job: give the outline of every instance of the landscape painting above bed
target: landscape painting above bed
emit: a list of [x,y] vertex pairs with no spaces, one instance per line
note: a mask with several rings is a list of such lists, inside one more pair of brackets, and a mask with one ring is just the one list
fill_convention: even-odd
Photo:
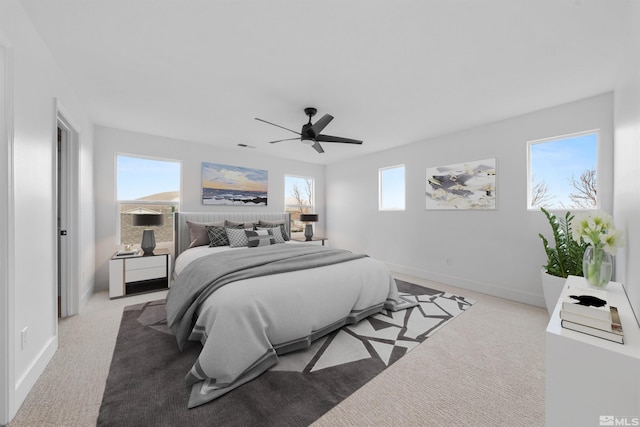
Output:
[[496,210],[496,159],[492,158],[478,161],[427,168],[426,173],[426,210],[445,210],[450,209],[467,210],[471,209],[480,210]]
[[202,201],[203,205],[215,205],[220,206],[224,205],[245,206],[266,206],[268,201],[268,171],[264,170],[221,164],[202,162]]

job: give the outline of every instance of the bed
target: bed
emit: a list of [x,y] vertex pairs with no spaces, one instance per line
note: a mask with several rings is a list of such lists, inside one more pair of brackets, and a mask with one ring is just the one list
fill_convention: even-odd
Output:
[[213,400],[252,380],[276,364],[280,354],[307,348],[312,341],[347,324],[355,323],[384,309],[399,310],[412,305],[399,297],[395,282],[387,267],[381,262],[362,254],[289,240],[289,213],[247,213],[217,212],[213,213],[176,213],[174,217],[176,262],[172,285],[167,296],[167,321],[181,350],[188,340],[203,343],[200,355],[185,378],[191,389],[188,406],[192,408]]

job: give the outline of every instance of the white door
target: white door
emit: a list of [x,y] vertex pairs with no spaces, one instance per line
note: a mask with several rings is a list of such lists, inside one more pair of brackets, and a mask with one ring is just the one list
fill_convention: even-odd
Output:
[[77,223],[73,218],[77,218],[78,201],[79,151],[79,133],[69,116],[61,105],[57,102],[56,106],[57,118],[57,143],[54,170],[56,185],[56,205],[55,210],[57,217],[57,279],[58,313],[59,317],[67,317],[79,313],[79,288],[77,267],[78,263],[73,261],[77,257],[79,241],[79,235]]
[[58,251],[57,262],[58,266],[57,283],[58,307],[58,317],[66,317],[69,315],[68,310],[68,273],[67,268],[68,262],[68,243],[67,238],[68,232],[67,228],[68,222],[67,208],[68,204],[68,196],[67,191],[69,187],[68,182],[68,157],[67,152],[69,148],[69,134],[67,130],[59,124],[57,130],[57,194],[57,242]]

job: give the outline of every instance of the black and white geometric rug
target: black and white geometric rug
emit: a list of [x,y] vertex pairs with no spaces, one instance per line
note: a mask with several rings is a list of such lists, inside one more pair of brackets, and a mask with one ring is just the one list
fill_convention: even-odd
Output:
[[254,380],[210,403],[187,410],[188,391],[183,378],[197,357],[201,347],[199,343],[192,343],[181,353],[177,350],[175,340],[166,326],[164,300],[154,301],[125,308],[97,424],[101,426],[114,425],[142,425],[167,426],[180,425],[307,426],[425,340],[448,322],[468,309],[474,302],[465,298],[397,280],[399,289],[404,297],[415,300],[419,305],[400,312],[384,312],[367,318],[355,325],[348,325],[314,342],[308,349],[279,356],[278,364]]
[[469,300],[449,294],[423,288],[422,293],[417,295],[401,291],[402,296],[410,301],[417,301],[419,305],[410,309],[396,312],[386,311],[370,317],[354,325],[348,325],[333,333],[314,342],[307,351],[283,355],[279,359],[279,363],[270,371],[313,372],[347,363],[371,359],[382,363],[386,368],[426,339],[451,319],[462,313],[472,304]]

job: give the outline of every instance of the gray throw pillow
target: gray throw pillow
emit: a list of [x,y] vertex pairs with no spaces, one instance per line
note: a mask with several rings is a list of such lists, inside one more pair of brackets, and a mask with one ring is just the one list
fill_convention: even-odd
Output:
[[262,230],[244,230],[247,237],[248,242],[247,247],[256,247],[267,246],[275,244],[276,242],[271,229],[264,229]]
[[206,228],[210,242],[209,246],[212,247],[223,246],[230,245],[225,226],[206,226]]
[[240,228],[232,228],[226,227],[226,230],[229,241],[229,247],[248,247],[248,239],[244,229]]
[[254,230],[267,230],[271,231],[272,234],[274,239],[275,239],[275,243],[285,243],[285,241],[283,237],[281,229],[279,226],[265,227],[258,226],[254,228],[256,229]]
[[224,221],[204,223],[199,223],[190,221],[186,221],[189,230],[190,236],[190,243],[189,248],[200,246],[209,245],[210,241],[206,227],[207,226],[224,226]]
[[266,228],[275,227],[279,227],[284,241],[289,241],[290,237],[286,231],[285,226],[285,222],[284,220],[278,221],[267,221],[259,220],[258,225],[256,226]]

